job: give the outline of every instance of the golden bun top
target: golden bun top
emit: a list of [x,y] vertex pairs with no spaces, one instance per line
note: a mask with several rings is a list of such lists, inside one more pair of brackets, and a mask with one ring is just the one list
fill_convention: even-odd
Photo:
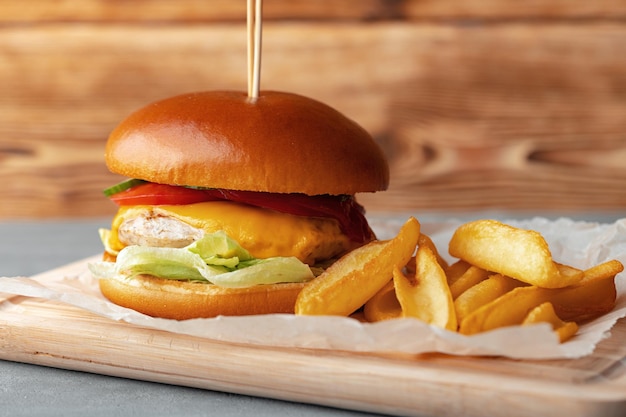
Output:
[[193,186],[279,193],[330,194],[335,195],[386,190],[389,180],[389,167],[383,152],[363,128],[334,109],[318,101],[291,93],[264,91],[252,102],[244,92],[228,91],[207,91],[180,95],[152,103],[130,115],[115,128],[108,139],[105,152],[105,161],[110,171],[125,176],[163,184]]

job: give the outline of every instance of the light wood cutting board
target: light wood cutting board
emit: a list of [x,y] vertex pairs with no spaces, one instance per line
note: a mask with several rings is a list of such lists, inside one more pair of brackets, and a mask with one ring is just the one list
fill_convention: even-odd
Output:
[[[593,416],[606,417],[626,415],[626,320],[622,319],[612,330],[612,336],[601,343],[592,355],[577,360],[524,361],[495,358],[456,357],[440,355],[403,355],[359,354],[339,351],[295,349],[229,343],[171,333],[113,321],[70,306],[42,299],[14,296],[0,298],[0,359],[129,378],[358,410],[399,415],[535,417],[539,415]],[[40,280],[66,273],[68,266],[36,276]],[[2,308],[6,300],[13,305],[9,308]]]

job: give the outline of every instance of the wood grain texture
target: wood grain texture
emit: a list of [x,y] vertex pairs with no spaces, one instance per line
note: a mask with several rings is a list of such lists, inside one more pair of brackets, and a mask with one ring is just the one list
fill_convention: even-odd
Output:
[[[0,359],[179,385],[395,415],[482,416],[533,417],[539,415],[552,415],[612,417],[623,416],[626,409],[626,347],[622,342],[626,334],[626,322],[623,318],[613,329],[611,337],[602,341],[592,355],[573,360],[527,361],[485,357],[455,357],[442,355],[362,354],[330,350],[292,349],[268,346],[230,343],[154,330],[111,320],[57,302],[25,297],[0,296]],[[75,275],[85,265],[78,262],[36,276],[40,281]]]
[[[337,0],[264,0],[264,20],[358,20],[362,21],[444,19],[491,19],[495,20],[520,19],[603,19],[618,20],[626,18],[626,6],[615,0],[598,0],[591,2],[583,0],[553,0],[549,2],[538,0],[523,1],[487,0]],[[185,0],[181,1],[159,0],[82,0],[78,2],[70,0],[29,0],[27,8],[18,2],[0,2],[0,22],[14,23],[31,22],[63,22],[86,21],[108,22],[119,21],[150,22],[160,21],[173,22],[177,21],[192,22],[245,21],[247,2],[227,0],[212,0],[209,4],[204,0]]]
[[[503,1],[370,1],[359,2],[266,2],[261,88],[298,92],[329,103],[367,128],[381,145],[390,159],[392,171],[390,191],[358,197],[369,211],[462,211],[488,209],[568,211],[621,211],[626,209],[626,22],[624,7],[610,1],[507,2]],[[3,81],[0,99],[0,180],[4,184],[5,202],[0,207],[0,218],[109,216],[116,208],[102,198],[101,189],[120,179],[108,173],[103,164],[103,147],[109,132],[125,115],[153,100],[188,91],[214,89],[246,89],[246,46],[243,2],[219,1],[211,4],[190,0],[175,2],[148,0],[134,2],[87,0],[74,9],[65,1],[35,0],[24,8],[13,2],[0,2],[0,77]]]

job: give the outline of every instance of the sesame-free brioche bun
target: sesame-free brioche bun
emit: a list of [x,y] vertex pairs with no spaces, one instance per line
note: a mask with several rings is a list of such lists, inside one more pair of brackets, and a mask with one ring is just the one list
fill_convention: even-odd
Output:
[[131,279],[113,278],[99,280],[100,289],[103,295],[112,302],[150,316],[178,320],[215,317],[219,315],[234,316],[279,313],[293,313],[297,296],[306,283],[290,283],[268,284],[242,288],[226,288],[211,284],[194,282],[170,280],[147,275],[139,275]]
[[284,92],[264,91],[253,101],[244,92],[226,91],[210,91],[184,94],[152,103],[130,115],[110,134],[105,151],[105,162],[112,172],[128,177],[166,184],[278,193],[302,193],[310,195],[326,194],[337,195],[386,190],[389,180],[389,170],[386,158],[371,136],[360,126],[334,109],[318,101],[298,95]]

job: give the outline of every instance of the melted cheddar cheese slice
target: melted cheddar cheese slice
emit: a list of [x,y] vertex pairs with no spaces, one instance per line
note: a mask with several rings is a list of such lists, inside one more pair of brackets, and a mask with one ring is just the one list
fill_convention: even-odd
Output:
[[[258,259],[276,256],[293,256],[310,265],[341,255],[356,246],[342,232],[337,221],[329,218],[315,218],[285,214],[274,211],[226,201],[213,201],[186,205],[140,206],[122,206],[114,218],[108,244],[111,249],[118,251],[131,243],[123,238],[124,234],[119,232],[128,224],[142,217],[145,222],[157,222],[159,218],[175,219],[191,227],[194,233],[201,231],[210,233],[222,230]],[[151,227],[151,234],[159,227]]]

